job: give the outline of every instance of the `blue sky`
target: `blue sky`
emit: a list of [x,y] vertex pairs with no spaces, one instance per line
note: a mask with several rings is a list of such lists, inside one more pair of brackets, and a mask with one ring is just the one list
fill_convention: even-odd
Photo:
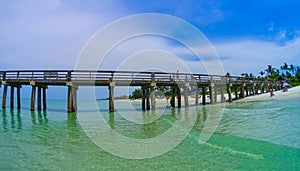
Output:
[[112,0],[42,0],[22,0],[16,1],[0,0],[0,66],[1,70],[16,69],[73,69],[80,51],[91,36],[104,26],[122,17],[143,13],[161,13],[175,16],[183,19],[197,27],[208,38],[215,48],[221,59],[225,72],[229,72],[233,75],[239,75],[244,72],[252,73],[256,75],[269,64],[275,67],[279,67],[285,62],[299,65],[300,61],[300,14],[299,9],[300,1],[292,0],[237,1],[229,0],[224,1],[216,0],[161,0],[157,1],[139,0],[124,1]]

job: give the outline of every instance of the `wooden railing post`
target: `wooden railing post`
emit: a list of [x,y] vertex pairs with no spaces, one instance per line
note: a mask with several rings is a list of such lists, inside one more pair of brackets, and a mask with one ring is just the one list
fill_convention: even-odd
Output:
[[68,82],[71,81],[71,73],[72,75],[71,71],[67,71],[66,79]]
[[2,81],[5,81],[6,79],[6,71],[3,71]]

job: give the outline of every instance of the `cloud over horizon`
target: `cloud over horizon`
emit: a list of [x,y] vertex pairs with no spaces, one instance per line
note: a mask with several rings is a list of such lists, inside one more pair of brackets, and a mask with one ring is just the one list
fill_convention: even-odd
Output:
[[[276,18],[272,15],[280,15],[273,12],[279,8],[281,3],[268,6],[268,2],[263,2],[259,6],[254,2],[250,3],[244,10],[238,9],[242,6],[237,2],[232,4],[218,1],[201,1],[189,2],[176,0],[172,4],[168,1],[149,1],[142,3],[118,1],[119,0],[97,2],[99,1],[91,1],[87,2],[79,0],[75,1],[48,0],[42,1],[35,0],[11,2],[2,0],[0,3],[0,18],[2,22],[0,24],[0,65],[2,69],[73,69],[82,48],[91,37],[95,33],[104,26],[122,17],[145,12],[156,12],[171,15],[182,18],[191,23],[209,38],[219,54],[223,64],[225,72],[230,72],[237,75],[243,72],[247,72],[256,74],[268,64],[278,66],[285,62],[299,65],[299,52],[298,48],[300,40],[299,35],[300,26],[294,25],[295,21],[290,18],[283,20],[278,20],[291,14],[285,13]],[[183,60],[192,65],[195,56],[187,52],[183,46],[165,41],[158,40],[156,43],[149,39],[136,41],[137,45],[144,49],[151,48],[153,44],[157,44],[156,48],[166,49],[178,56]],[[131,55],[124,47],[114,58],[115,61],[121,54]],[[245,15],[250,11],[251,7],[258,7],[257,12],[252,14],[253,16]],[[257,20],[259,16],[267,23],[263,23]],[[245,21],[257,22],[249,25]],[[184,29],[178,29],[178,33],[185,31]],[[269,15],[264,13],[266,10],[270,11]],[[131,45],[135,49],[134,41]],[[192,48],[205,48],[196,46]],[[127,28],[123,27],[120,31]]]

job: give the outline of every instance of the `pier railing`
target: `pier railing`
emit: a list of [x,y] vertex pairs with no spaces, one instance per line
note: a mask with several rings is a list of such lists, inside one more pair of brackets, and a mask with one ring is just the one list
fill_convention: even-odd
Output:
[[138,81],[161,82],[189,81],[195,81],[198,83],[207,83],[211,82],[220,83],[233,83],[235,84],[254,83],[252,84],[265,82],[266,83],[272,82],[265,79],[252,78],[233,76],[226,76],[214,75],[200,74],[178,73],[151,72],[145,72],[123,71],[100,71],[78,70],[21,70],[17,71],[0,71],[0,81],[21,81],[19,82],[39,81],[43,82],[48,81],[129,81]]

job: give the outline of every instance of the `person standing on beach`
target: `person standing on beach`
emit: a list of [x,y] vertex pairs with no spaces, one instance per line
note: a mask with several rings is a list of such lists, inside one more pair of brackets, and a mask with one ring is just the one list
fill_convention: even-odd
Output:
[[270,92],[270,97],[273,97],[274,95],[273,90],[271,88],[269,92]]

